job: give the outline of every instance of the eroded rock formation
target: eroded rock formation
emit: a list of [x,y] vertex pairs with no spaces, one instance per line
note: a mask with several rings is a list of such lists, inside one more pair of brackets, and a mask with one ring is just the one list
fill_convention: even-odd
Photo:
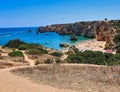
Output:
[[71,45],[64,43],[60,43],[60,45],[58,46],[63,47],[69,47]]
[[86,37],[94,38],[95,37],[94,30],[94,23],[97,23],[94,21],[92,22],[79,22],[68,24],[59,24],[48,26],[43,27],[39,27],[37,31],[36,30],[37,35],[38,33],[47,32],[56,32],[61,35],[66,35],[73,34],[73,33],[77,35],[82,35]]
[[94,28],[96,39],[99,41],[106,41],[106,46],[105,44],[106,49],[111,49],[114,45],[113,40],[115,33],[115,31],[113,25],[110,25],[112,24],[106,21],[101,21],[103,22],[97,23],[95,26],[95,30]]
[[43,27],[39,27],[37,31],[36,30],[37,35],[38,33],[47,32],[55,32],[61,35],[70,35],[68,34],[72,35],[76,34],[77,35],[81,35],[85,37],[94,38],[95,38],[99,41],[106,41],[106,48],[112,48],[113,44],[114,45],[112,40],[113,40],[115,33],[115,29],[118,23],[119,22],[120,22],[119,20],[112,20],[110,21],[106,20],[104,21],[94,21],[82,22],[78,22],[67,24],[59,24],[48,26]]

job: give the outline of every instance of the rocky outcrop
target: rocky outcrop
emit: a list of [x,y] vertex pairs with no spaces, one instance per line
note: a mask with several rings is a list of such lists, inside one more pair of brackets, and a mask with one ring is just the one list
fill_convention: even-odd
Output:
[[62,43],[58,46],[63,47],[69,47],[71,45],[64,43]]
[[105,21],[103,21],[95,25],[95,35],[97,40],[100,41],[106,41],[106,46],[105,44],[106,49],[111,49],[114,45],[113,40],[115,33],[115,31],[113,25],[110,24],[112,23]]
[[75,45],[73,45],[69,48],[68,52],[69,54],[76,53],[79,51],[78,47],[77,49]]
[[37,31],[36,30],[37,35],[38,33],[47,32],[55,32],[61,35],[71,35],[71,38],[75,38],[75,40],[77,40],[75,36],[77,35],[81,35],[85,37],[94,38],[95,38],[99,41],[106,41],[106,47],[108,48],[112,48],[113,44],[114,45],[112,40],[113,40],[115,33],[115,29],[117,29],[117,27],[120,22],[119,20],[114,20],[108,21],[106,18],[105,21],[94,21],[82,22],[78,22],[67,24],[59,24],[48,26],[43,27],[39,27]]
[[42,27],[42,26],[38,28],[39,29],[35,32],[38,34],[38,33],[47,32],[55,32],[61,35],[68,35],[74,33],[77,35],[82,35],[86,37],[94,38],[95,37],[94,30],[94,24],[97,22],[94,21],[92,22],[79,22],[68,24],[59,24],[48,26]]

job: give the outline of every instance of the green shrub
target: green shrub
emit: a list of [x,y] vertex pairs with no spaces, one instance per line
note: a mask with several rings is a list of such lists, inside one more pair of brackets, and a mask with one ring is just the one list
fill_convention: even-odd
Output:
[[120,53],[120,46],[118,49],[117,47],[116,53]]
[[66,58],[68,59],[66,59],[68,63],[83,63],[84,59],[83,61],[83,57],[78,54],[71,54]]
[[73,54],[68,55],[67,59],[65,60],[69,63],[81,63],[90,64],[105,65],[120,65],[120,53],[115,54],[115,55],[111,53],[103,53],[99,51],[84,51],[86,52],[81,52]]
[[103,65],[104,63],[104,59],[105,61],[104,54],[102,52],[98,51],[86,51],[82,53],[85,55],[83,55],[86,60],[84,61],[87,63],[93,64],[97,64],[100,65],[98,64]]
[[67,59],[66,59],[68,63],[79,63],[92,64],[104,65],[105,64],[105,60],[104,55],[102,52],[98,51],[93,51],[95,52],[91,51],[84,51],[86,52],[81,52],[73,54],[68,55]]
[[28,54],[33,55],[38,55],[43,54],[41,52],[35,49],[32,49],[28,51]]
[[22,52],[20,51],[11,51],[13,52],[9,52],[8,55],[12,57],[23,57],[24,56]]
[[21,45],[17,48],[20,50],[27,50],[27,48],[28,50],[27,45]]
[[57,57],[61,57],[63,54],[60,52],[54,52],[50,54]]
[[14,39],[16,40],[12,40],[8,41],[6,45],[4,46],[6,47],[13,48],[17,48],[21,45],[27,44],[26,43],[18,39]]
[[56,59],[55,61],[56,63],[60,63],[63,62],[59,59]]
[[28,54],[35,55],[47,54],[48,53],[47,50],[45,50],[41,48],[36,48],[38,49],[32,49],[28,51]]
[[50,64],[54,63],[54,60],[52,59],[47,59],[43,62],[46,64]]
[[108,65],[110,65],[110,62],[114,61],[114,55],[111,53],[104,53],[105,60],[105,64]]
[[27,47],[30,49],[35,49],[39,47],[43,47],[38,44],[27,44]]
[[118,53],[114,55],[114,65],[120,65],[120,53]]
[[116,45],[119,43],[120,43],[120,33],[116,35],[115,36],[113,40]]
[[38,47],[38,48],[35,49],[39,51],[43,54],[48,54],[48,51],[46,50],[42,47]]

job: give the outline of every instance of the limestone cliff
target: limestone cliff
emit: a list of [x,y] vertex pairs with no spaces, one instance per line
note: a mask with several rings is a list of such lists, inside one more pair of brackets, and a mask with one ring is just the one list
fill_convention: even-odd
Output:
[[105,44],[106,49],[111,49],[114,45],[113,40],[115,33],[114,26],[109,23],[110,22],[103,21],[101,22],[100,22],[96,24],[94,29],[96,38],[98,41],[106,41],[106,46]]
[[94,30],[94,21],[92,22],[79,22],[67,24],[59,24],[48,26],[43,27],[39,27],[36,33],[47,32],[56,32],[61,35],[65,35],[75,33],[77,35],[82,35],[86,37],[94,38],[95,37]]
[[119,20],[112,20],[110,21],[107,20],[103,21],[92,21],[82,22],[78,22],[67,24],[57,24],[43,27],[39,27],[37,31],[36,32],[37,34],[43,32],[55,32],[61,35],[65,35],[69,34],[72,35],[73,33],[77,35],[81,35],[85,37],[94,38],[95,38],[99,41],[106,41],[106,48],[110,48],[111,49],[113,45],[114,45],[112,40],[113,40],[115,33],[115,29],[118,23],[119,22],[120,22]]

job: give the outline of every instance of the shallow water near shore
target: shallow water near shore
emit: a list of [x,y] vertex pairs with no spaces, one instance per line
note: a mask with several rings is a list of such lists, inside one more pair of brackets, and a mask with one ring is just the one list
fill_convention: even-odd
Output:
[[[26,27],[22,28],[0,28],[0,45],[5,45],[9,40],[18,39],[19,39],[28,43],[34,43],[41,44],[41,45],[46,47],[51,48],[58,50],[62,50],[63,49],[59,47],[59,44],[62,43],[66,43],[72,45],[85,40],[89,40],[91,38],[86,38],[82,36],[77,36],[78,40],[79,41],[70,41],[70,35],[64,35],[62,36],[54,32],[48,32],[44,33],[36,34],[37,27]],[[28,32],[26,31],[30,30],[31,28],[32,32]]]

